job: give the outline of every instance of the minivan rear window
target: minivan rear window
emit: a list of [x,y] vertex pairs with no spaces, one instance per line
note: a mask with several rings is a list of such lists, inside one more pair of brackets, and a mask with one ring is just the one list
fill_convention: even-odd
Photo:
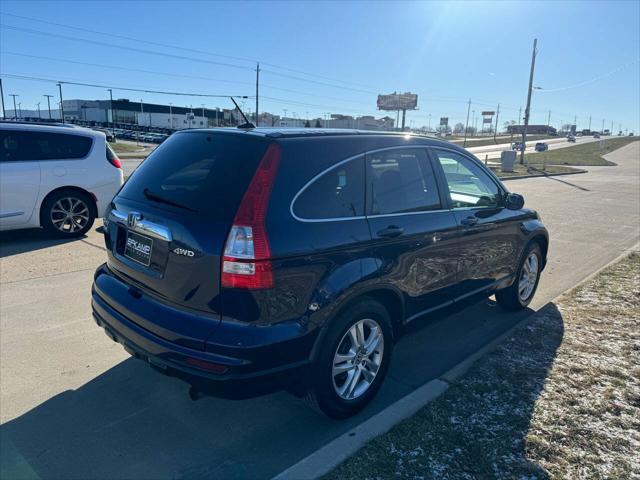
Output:
[[163,203],[178,205],[199,213],[225,212],[236,209],[266,149],[267,142],[260,138],[255,137],[205,132],[181,132],[173,135],[161,145],[141,164],[124,185],[118,196],[128,199],[147,203],[158,197],[162,198]]

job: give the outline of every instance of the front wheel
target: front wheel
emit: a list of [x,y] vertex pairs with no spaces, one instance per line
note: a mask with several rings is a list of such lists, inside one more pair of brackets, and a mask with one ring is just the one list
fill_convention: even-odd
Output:
[[537,288],[543,263],[542,253],[538,244],[534,243],[527,248],[524,255],[518,270],[516,279],[510,287],[496,292],[496,299],[498,304],[505,309],[512,311],[516,311],[526,308],[532,300]]
[[313,383],[307,395],[307,401],[331,418],[345,418],[354,414],[360,410],[374,397],[381,385],[387,372],[393,345],[393,332],[388,312],[381,304],[371,299],[364,299],[346,310],[334,321],[326,335],[315,365]]

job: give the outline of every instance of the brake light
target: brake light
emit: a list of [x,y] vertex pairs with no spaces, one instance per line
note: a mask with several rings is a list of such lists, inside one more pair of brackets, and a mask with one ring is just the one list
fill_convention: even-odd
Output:
[[122,166],[120,159],[116,156],[116,155],[108,144],[106,144],[106,157],[109,163],[115,167],[121,170]]
[[266,228],[266,213],[269,199],[276,173],[279,165],[281,153],[278,144],[270,144],[261,160],[237,211],[225,245],[222,268],[221,283],[223,287],[251,289],[271,288],[273,284],[272,266],[270,259],[271,255]]
[[120,159],[116,157],[113,158],[108,161],[115,167],[119,169],[123,168],[122,167],[122,165]]

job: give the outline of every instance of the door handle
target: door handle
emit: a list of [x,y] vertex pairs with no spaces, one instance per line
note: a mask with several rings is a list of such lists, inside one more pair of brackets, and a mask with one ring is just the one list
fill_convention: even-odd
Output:
[[467,227],[476,225],[478,223],[478,219],[476,217],[470,216],[463,219],[462,219],[460,223],[464,226],[468,226]]
[[394,225],[391,225],[377,232],[377,236],[382,237],[388,237],[390,238],[397,237],[403,234],[404,230],[404,229]]

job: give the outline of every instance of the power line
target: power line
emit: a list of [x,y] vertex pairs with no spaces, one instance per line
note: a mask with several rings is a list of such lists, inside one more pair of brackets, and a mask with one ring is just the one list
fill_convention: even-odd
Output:
[[640,59],[636,59],[625,64],[621,65],[610,71],[604,74],[595,77],[585,81],[572,85],[563,87],[550,89],[544,88],[539,88],[540,92],[547,93],[563,91],[584,86],[602,79],[612,75],[640,61]]
[[[119,38],[125,40],[184,51],[240,61],[254,63],[258,61],[257,59],[251,59],[244,57],[233,56],[196,49],[174,45],[151,41],[123,35],[111,33],[65,24],[35,18],[26,16],[7,13],[3,12],[0,15],[3,15],[41,23],[85,32],[95,34],[108,36],[111,38]],[[335,82],[363,87],[372,88],[358,83],[337,79],[303,71],[301,70],[282,66],[274,63],[262,62],[264,65],[304,75],[316,77]]]
[[6,77],[20,79],[47,82],[80,86],[90,87],[119,90],[136,92],[180,96],[204,97],[215,98],[228,98],[231,96],[243,98],[252,98],[245,95],[231,95],[209,94],[201,93],[179,92],[156,90],[131,88],[125,87],[87,83],[63,80],[58,80],[47,78],[5,73],[1,73],[1,75]]

